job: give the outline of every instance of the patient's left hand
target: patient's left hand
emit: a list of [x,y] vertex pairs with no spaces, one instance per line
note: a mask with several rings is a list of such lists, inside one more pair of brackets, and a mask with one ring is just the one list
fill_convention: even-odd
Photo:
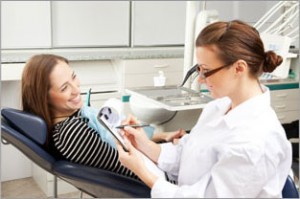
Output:
[[171,132],[160,132],[154,133],[153,138],[152,136],[152,141],[157,142],[174,142],[172,143],[177,144],[178,140],[187,133],[182,129],[179,129],[179,130]]

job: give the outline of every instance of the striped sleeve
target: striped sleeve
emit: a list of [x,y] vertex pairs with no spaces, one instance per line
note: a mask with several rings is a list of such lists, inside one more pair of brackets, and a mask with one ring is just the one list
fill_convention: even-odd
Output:
[[116,149],[112,147],[106,142],[104,142],[96,131],[88,126],[86,121],[83,119],[75,119],[67,122],[54,132],[53,137],[54,144],[56,148],[62,156],[68,160],[73,162],[78,163],[85,165],[99,168],[107,170],[123,175],[138,179],[138,177],[132,172],[120,164],[118,157],[118,153]]

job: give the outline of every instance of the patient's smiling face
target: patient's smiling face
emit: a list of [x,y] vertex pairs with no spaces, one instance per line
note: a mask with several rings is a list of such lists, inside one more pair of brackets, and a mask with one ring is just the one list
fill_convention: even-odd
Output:
[[49,105],[54,117],[60,117],[69,116],[75,112],[82,107],[83,103],[80,93],[80,82],[78,78],[72,69],[67,63],[60,61],[59,60],[57,64],[54,68],[49,77],[50,82],[49,97]]

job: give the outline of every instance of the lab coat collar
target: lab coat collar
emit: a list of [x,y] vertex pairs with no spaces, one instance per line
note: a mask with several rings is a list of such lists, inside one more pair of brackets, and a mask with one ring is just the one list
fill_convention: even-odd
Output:
[[[270,106],[270,93],[268,88],[264,86],[262,86],[264,93],[260,95],[254,97],[246,101],[239,105],[229,112],[224,116],[224,120],[229,128],[232,128],[241,123],[248,122],[246,121],[251,121],[252,119],[257,117],[263,112]],[[241,116],[243,120],[242,122],[241,120]]]
[[[216,126],[222,121],[231,129],[240,124],[247,121],[252,120],[252,118],[258,117],[266,108],[270,106],[270,92],[268,88],[262,85],[261,86],[263,90],[265,92],[261,95],[256,96],[244,102],[236,107],[225,115],[226,112],[229,108],[231,104],[231,100],[229,98],[225,98],[217,105],[218,111],[224,116],[217,118],[217,119],[210,122],[209,123],[210,126]],[[242,116],[242,120],[241,122],[241,118]]]

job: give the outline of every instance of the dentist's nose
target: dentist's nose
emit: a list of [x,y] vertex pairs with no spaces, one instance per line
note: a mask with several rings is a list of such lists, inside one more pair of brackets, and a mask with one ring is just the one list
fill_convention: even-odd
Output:
[[198,83],[203,84],[206,82],[205,78],[204,78],[199,75],[198,78]]

